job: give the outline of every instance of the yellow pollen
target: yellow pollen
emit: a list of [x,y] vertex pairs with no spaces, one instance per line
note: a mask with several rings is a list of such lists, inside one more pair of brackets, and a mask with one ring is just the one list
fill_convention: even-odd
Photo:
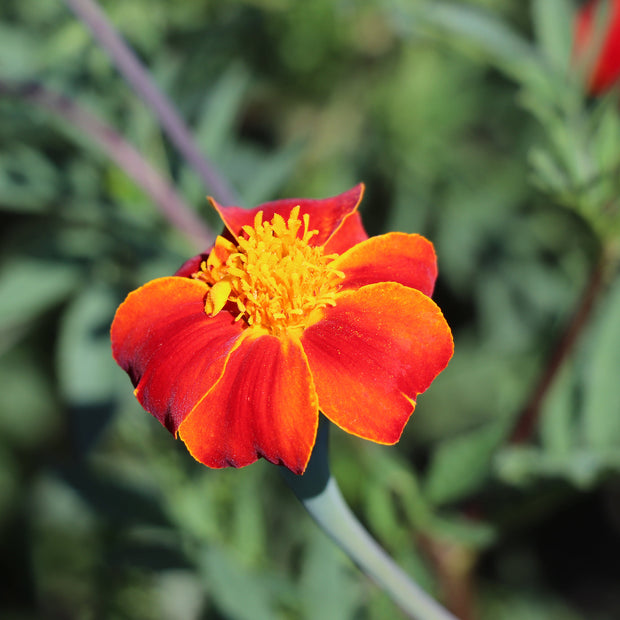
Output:
[[243,226],[243,237],[238,237],[237,244],[219,236],[209,257],[192,277],[205,281],[210,287],[204,310],[210,316],[215,316],[229,303],[235,304],[237,312],[236,320],[243,320],[250,326],[262,327],[276,335],[286,329],[306,327],[320,319],[324,308],[335,305],[335,296],[345,275],[330,265],[338,254],[325,255],[322,247],[314,247],[308,244],[318,231],[309,229],[309,214],[299,217],[300,206],[292,208],[288,221],[276,213],[270,222],[263,222],[263,211],[256,213],[253,226]]

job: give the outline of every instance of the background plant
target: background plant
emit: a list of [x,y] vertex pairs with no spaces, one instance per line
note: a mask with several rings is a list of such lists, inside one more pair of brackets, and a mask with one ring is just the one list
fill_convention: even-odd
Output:
[[[425,1],[288,1],[125,0],[102,5],[188,122],[198,143],[248,206],[277,197],[334,195],[362,180],[368,185],[362,212],[371,235],[391,230],[423,233],[436,243],[441,275],[435,297],[456,334],[456,358],[424,396],[397,449],[381,447],[332,433],[332,467],[347,499],[377,538],[415,578],[467,618],[614,618],[619,608],[618,530],[620,291],[617,275],[619,122],[616,93],[588,101],[571,63],[572,3],[566,0],[437,2]],[[45,95],[57,92],[126,139],[207,223],[214,226],[204,196],[209,190],[161,133],[160,126],[63,2],[5,0],[0,9],[0,382],[0,514],[3,617],[241,618],[392,617],[399,612],[311,524],[268,463],[237,471],[212,472],[198,466],[135,404],[125,378],[110,359],[108,329],[114,311],[128,290],[153,277],[172,273],[195,247],[154,208],[154,201],[113,161]],[[557,366],[539,398],[537,389],[552,364]],[[533,424],[519,427],[524,411],[534,407]]]

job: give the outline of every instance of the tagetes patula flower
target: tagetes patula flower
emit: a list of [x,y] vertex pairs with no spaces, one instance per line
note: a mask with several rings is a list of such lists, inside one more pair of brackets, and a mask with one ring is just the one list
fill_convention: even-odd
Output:
[[290,199],[270,202],[250,210],[214,204],[226,227],[210,252],[191,259],[174,276],[155,279],[130,294],[117,311],[111,330],[114,359],[130,375],[139,402],[173,434],[180,437],[196,460],[212,468],[246,466],[261,457],[303,474],[315,443],[320,412],[348,433],[383,444],[397,443],[418,397],[446,366],[453,352],[452,334],[442,314],[430,297],[437,273],[433,244],[418,234],[391,233],[368,239],[357,210],[364,188],[360,184],[342,195],[322,200]]
[[605,8],[600,0],[590,0],[578,10],[575,21],[574,44],[574,52],[577,60],[587,63],[588,93],[595,95],[602,94],[620,80],[620,0],[609,0],[605,23],[598,26],[596,18],[598,11]]

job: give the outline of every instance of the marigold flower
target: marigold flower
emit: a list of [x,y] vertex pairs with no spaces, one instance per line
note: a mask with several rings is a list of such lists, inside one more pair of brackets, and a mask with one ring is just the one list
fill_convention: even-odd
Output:
[[608,10],[606,23],[600,26],[596,23],[597,12],[602,8],[600,0],[591,0],[582,6],[576,15],[574,35],[574,53],[577,60],[585,63],[587,69],[588,85],[588,92],[594,95],[599,95],[614,85],[620,78],[620,0],[609,0]]
[[130,294],[117,311],[111,330],[113,357],[130,376],[139,402],[173,434],[180,437],[197,460],[210,467],[245,466],[261,457],[303,474],[316,439],[319,411],[348,433],[386,445],[397,442],[414,408],[416,398],[446,366],[454,350],[450,330],[438,306],[430,299],[437,273],[433,244],[418,234],[391,233],[368,239],[357,210],[364,188],[360,184],[344,194],[323,200],[291,199],[269,202],[251,210],[221,206],[212,201],[227,228],[208,254],[202,254],[185,263],[174,276],[155,279]]

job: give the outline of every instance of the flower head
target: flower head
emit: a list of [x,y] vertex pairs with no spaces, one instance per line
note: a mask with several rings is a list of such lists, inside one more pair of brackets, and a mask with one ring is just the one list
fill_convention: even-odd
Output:
[[451,332],[437,305],[430,299],[436,277],[436,259],[431,242],[416,234],[391,233],[368,239],[357,210],[364,188],[360,185],[339,196],[323,200],[292,199],[271,202],[250,210],[214,204],[226,227],[211,250],[186,262],[174,276],[155,279],[130,294],[116,313],[111,332],[114,358],[132,379],[139,402],[188,447],[194,458],[211,467],[244,466],[262,457],[298,473],[304,472],[315,441],[319,411],[349,433],[387,445],[397,442],[415,406],[415,399],[447,365],[453,351]]
[[[609,0],[607,8],[603,6],[601,0],[591,0],[580,8],[576,16],[574,36],[574,51],[576,59],[586,66],[588,79],[588,93],[595,95],[601,94],[613,86],[620,78],[620,0]],[[605,23],[599,24],[596,17],[600,14],[605,17]]]

